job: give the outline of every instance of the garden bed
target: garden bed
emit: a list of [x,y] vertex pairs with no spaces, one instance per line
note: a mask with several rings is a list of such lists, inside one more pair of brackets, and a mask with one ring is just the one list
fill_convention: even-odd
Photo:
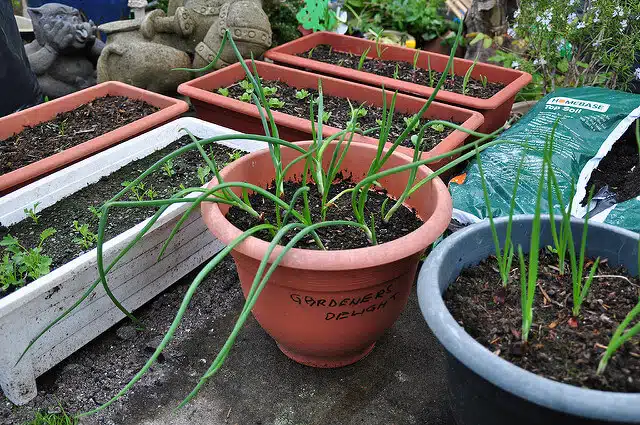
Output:
[[[72,222],[77,219],[80,225],[95,223],[95,218],[88,208],[104,201],[121,189],[122,180],[136,176],[154,158],[146,159],[182,137],[181,128],[187,128],[199,138],[234,132],[191,118],[185,118],[166,125],[56,173],[0,199],[0,223],[23,237],[25,243],[39,237],[40,227],[55,226],[58,231],[43,244],[44,253],[51,252],[53,271],[0,299],[0,384],[6,396],[16,404],[21,404],[36,396],[35,378],[124,317],[100,286],[71,314],[51,328],[31,349],[20,363],[15,363],[28,344],[45,326],[76,301],[97,278],[96,250],[81,246],[72,239],[80,236]],[[118,264],[109,274],[110,286],[116,297],[130,310],[140,306],[217,252],[223,246],[212,237],[196,212],[187,220],[168,248],[164,257],[157,262],[158,251],[186,207],[182,205],[174,205],[166,211],[138,244]],[[107,236],[112,238],[104,244],[104,258],[107,265],[132,240],[144,224],[151,211],[123,215],[116,210],[110,221],[127,223],[107,230]],[[169,180],[163,170],[149,180],[147,190],[152,186],[157,196],[165,195],[179,187],[178,176],[189,176],[184,184],[199,184],[200,180],[192,167],[193,157],[182,162],[176,159],[173,165],[176,174]],[[249,151],[264,147],[261,143],[239,140],[226,143],[231,148]],[[35,214],[39,215],[37,228],[25,211],[37,204]]]
[[[350,117],[347,98],[355,108],[364,103],[368,111],[378,111],[383,107],[383,90],[262,62],[255,62],[259,76],[266,82],[274,82],[278,91],[272,96],[284,104],[279,108],[272,108],[274,120],[278,127],[281,138],[291,141],[309,140],[312,136],[312,124],[309,119],[309,105],[311,94],[316,92],[320,80],[325,101],[324,111],[331,114],[322,129],[324,138],[340,132]],[[246,75],[239,63],[183,84],[178,89],[180,93],[190,97],[199,117],[240,131],[264,135],[264,130],[257,107],[251,103],[239,100],[246,90],[240,85]],[[422,118],[422,122],[436,119],[460,123],[465,128],[474,130],[481,126],[483,119],[479,113],[433,102]],[[441,133],[433,129],[427,131],[434,147],[423,154],[423,158],[440,155],[459,147],[468,139],[468,134],[457,130],[447,134],[446,127]],[[398,93],[396,101],[394,131],[396,136],[406,124],[403,119],[414,115],[423,107],[425,100]],[[375,127],[381,115],[367,111],[366,116],[360,118],[363,126]],[[379,139],[355,134],[353,140],[377,145]],[[413,148],[402,146],[398,151],[413,156]],[[429,165],[433,169],[437,169],[449,161],[443,160]],[[308,97],[301,99],[296,98],[296,93],[303,90],[309,93]],[[393,92],[386,90],[387,108],[391,102]]]
[[0,195],[6,194],[42,177],[160,125],[187,111],[188,105],[184,102],[118,82],[106,82],[7,116],[0,119]]
[[[321,74],[338,76],[346,79],[426,97],[431,95],[437,78],[446,66],[448,56],[430,52],[383,44],[378,45],[373,41],[327,32],[317,32],[277,47],[266,52],[264,56],[276,63],[314,71]],[[454,79],[448,79],[448,83],[437,93],[436,100],[479,111],[485,116],[485,122],[479,131],[490,132],[502,126],[508,117],[517,92],[531,81],[532,76],[526,73],[479,62],[475,64],[470,76],[472,82],[468,83],[466,94],[461,94],[464,77],[474,61],[455,58],[453,67]],[[365,62],[359,71],[358,69],[361,56]],[[486,77],[486,87],[479,86]],[[429,67],[433,77],[429,79]]]

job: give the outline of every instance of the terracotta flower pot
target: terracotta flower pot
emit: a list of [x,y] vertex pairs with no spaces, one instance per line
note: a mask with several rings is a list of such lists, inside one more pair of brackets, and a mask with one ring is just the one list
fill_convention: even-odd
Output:
[[[252,312],[261,325],[276,341],[283,353],[299,363],[317,367],[339,367],[354,363],[368,354],[381,334],[394,323],[404,307],[412,287],[419,259],[423,252],[446,228],[451,218],[452,204],[447,188],[440,179],[435,179],[418,190],[408,201],[408,205],[415,209],[424,222],[417,230],[399,239],[376,246],[342,251],[320,251],[295,248],[289,251],[263,290]],[[248,155],[226,167],[221,174],[226,182],[245,181],[264,187],[270,184],[275,176],[269,153],[266,149]],[[245,296],[269,244],[251,236],[232,251]],[[202,215],[211,232],[224,243],[228,243],[242,233],[225,219],[228,205],[202,204]],[[342,167],[358,181],[364,176],[375,153],[375,146],[353,142]],[[402,173],[381,179],[381,184],[394,196],[398,196],[406,185],[408,173]],[[389,159],[388,168],[408,163],[411,159],[399,153]],[[289,149],[282,149],[282,161],[285,166],[300,154]],[[301,175],[303,163],[299,162],[289,173],[289,177]],[[324,154],[325,162],[330,160],[336,144],[332,144]],[[417,171],[420,179],[432,172],[424,166]],[[270,258],[272,262],[282,248],[278,247]],[[308,146],[310,142],[300,142],[300,146]]]
[[[257,107],[253,104],[220,95],[214,92],[217,88],[226,87],[244,79],[245,74],[240,64],[236,64],[185,83],[177,87],[180,93],[190,97],[199,118],[246,133],[265,134]],[[381,107],[383,104],[382,89],[375,88],[263,62],[255,62],[260,77],[266,80],[277,80],[300,89],[318,89],[318,80],[322,81],[324,95],[348,98],[355,103],[365,102],[369,105]],[[476,112],[439,103],[433,102],[423,117],[430,119],[440,119],[459,122],[467,129],[476,130],[482,125],[483,119],[482,115]],[[312,136],[312,126],[310,121],[273,110],[273,116],[279,130],[281,138],[291,141],[309,140]],[[455,130],[430,151],[423,154],[423,158],[440,155],[463,145],[469,134]],[[396,103],[395,113],[415,114],[419,111],[426,100],[398,93]],[[378,139],[360,135],[355,135],[353,140],[377,145]],[[334,127],[323,125],[323,136],[327,137],[342,130]],[[413,149],[400,146],[397,150],[408,155],[413,155]],[[433,164],[429,167],[436,170],[449,161],[442,160]],[[386,92],[388,106],[393,95],[393,91]]]
[[156,112],[131,123],[41,160],[0,176],[0,196],[8,193],[31,182],[131,138],[167,122],[177,117],[188,110],[188,105],[183,101],[158,94],[119,82],[112,81],[100,84],[4,117],[0,118],[0,140],[4,140],[12,135],[20,132],[23,128],[33,126],[51,120],[58,114],[72,110],[97,98],[108,95],[117,96],[125,96],[132,99],[142,100],[160,109]]
[[[331,64],[321,62],[296,55],[307,51],[321,44],[331,45],[335,51],[346,52],[359,56],[369,47],[368,58],[377,58],[375,42],[354,37],[327,32],[317,32],[274,48],[265,53],[265,57],[275,62],[328,75],[334,75],[342,78],[388,88],[427,97],[434,91],[431,87],[398,80]],[[516,94],[531,81],[532,77],[527,73],[478,62],[470,77],[478,79],[481,75],[487,77],[488,81],[506,84],[502,90],[490,98],[482,99],[443,90],[438,91],[436,100],[480,111],[486,119],[480,131],[492,132],[504,124],[508,118]],[[413,63],[415,50],[399,46],[385,45],[385,50],[382,55],[382,60],[392,60]],[[426,69],[429,55],[433,70],[441,72],[446,65],[449,56],[421,50],[418,61],[419,67]],[[464,76],[474,61],[455,58],[454,71],[456,75]]]

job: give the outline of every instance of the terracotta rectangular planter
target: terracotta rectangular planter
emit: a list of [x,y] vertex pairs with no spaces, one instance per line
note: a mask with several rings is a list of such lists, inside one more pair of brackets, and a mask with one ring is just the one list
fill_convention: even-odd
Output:
[[0,117],[0,141],[20,132],[23,128],[36,125],[51,120],[58,114],[72,110],[93,100],[107,95],[118,96],[125,96],[132,99],[141,100],[160,109],[156,112],[124,126],[21,168],[0,176],[0,196],[6,194],[35,180],[65,167],[167,122],[177,117],[188,110],[188,105],[183,101],[158,94],[119,82],[109,81],[74,93],[4,117]]
[[[97,250],[94,248],[10,294],[0,299],[0,386],[5,396],[15,404],[24,404],[37,395],[36,378],[124,318],[124,314],[111,302],[101,285],[77,308],[43,335],[19,363],[15,363],[31,340],[62,312],[71,306],[97,278]],[[224,245],[209,232],[199,213],[195,212],[180,229],[161,259],[157,258],[159,250],[182,215],[188,208],[188,204],[175,204],[168,208],[149,231],[120,261],[109,274],[109,284],[115,295],[130,312],[143,305],[181,278],[217,253]],[[186,128],[199,138],[203,138],[236,133],[231,130],[193,118],[181,118],[61,170],[0,198],[0,226],[6,226],[27,219],[24,209],[37,203],[43,209],[117,171],[131,162],[145,157],[169,145],[186,134],[181,129]],[[105,242],[103,253],[106,265],[133,239],[147,222],[145,220]],[[230,140],[220,144],[249,152],[265,148],[265,143],[248,140]]]
[[[198,115],[198,117],[245,133],[265,134],[257,107],[253,104],[220,95],[214,92],[217,88],[226,87],[244,79],[246,74],[239,63],[182,84],[178,88],[178,92],[190,97]],[[299,89],[318,89],[318,80],[322,81],[323,91],[325,95],[347,98],[356,103],[364,102],[373,106],[382,107],[383,101],[381,89],[262,62],[256,62],[258,73],[263,80],[277,80]],[[476,112],[444,104],[433,102],[423,118],[438,119],[460,122],[466,128],[474,130],[480,127],[484,121],[482,115]],[[273,117],[278,127],[281,138],[290,141],[298,141],[309,140],[312,136],[311,121],[273,110]],[[469,136],[465,133],[457,130],[450,134],[429,152],[423,154],[423,158],[439,155],[461,146]],[[395,113],[416,114],[424,104],[426,100],[398,93]],[[343,130],[334,127],[323,125],[323,136],[327,137]],[[354,140],[377,145],[377,139],[355,134]],[[449,161],[442,160],[437,163],[430,164],[430,168],[437,169]],[[413,149],[400,146],[399,151],[413,156]],[[389,105],[394,92],[386,91],[387,103]]]
[[[345,52],[360,56],[366,49],[371,48],[367,56],[372,59],[377,57],[375,42],[359,38],[328,32],[317,32],[277,47],[265,53],[265,57],[275,62],[328,75],[332,75],[354,81],[365,83],[379,87],[383,86],[389,89],[394,89],[424,97],[429,97],[434,90],[430,87],[390,78],[297,56],[321,44],[331,45],[335,51]],[[531,81],[532,77],[527,73],[484,63],[478,62],[472,72],[471,77],[477,79],[483,74],[490,82],[498,82],[506,85],[502,90],[490,98],[482,99],[443,90],[438,91],[436,100],[478,111],[484,115],[484,125],[479,129],[484,132],[492,132],[504,124],[508,117],[517,93]],[[384,45],[383,60],[405,61],[412,64],[416,50],[398,46]],[[420,68],[427,69],[428,57],[430,57],[432,70],[443,72],[449,56],[432,52],[420,51],[418,62]],[[455,58],[454,71],[456,75],[464,76],[474,61]]]

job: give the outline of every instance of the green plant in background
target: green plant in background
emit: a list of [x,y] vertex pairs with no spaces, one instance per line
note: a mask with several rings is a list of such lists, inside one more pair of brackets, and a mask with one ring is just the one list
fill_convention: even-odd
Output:
[[265,0],[263,3],[263,9],[267,16],[272,30],[272,47],[280,45],[296,39],[300,36],[296,15],[303,6],[304,2],[301,0]]
[[33,222],[37,225],[39,220],[40,216],[36,214],[37,207],[40,205],[40,202],[36,202],[33,206],[32,208],[26,208],[23,210],[26,215],[31,218]]
[[309,96],[310,94],[307,90],[303,89],[296,91],[295,96],[297,99],[302,100],[303,100]]
[[[383,92],[382,122],[376,155],[371,162],[368,173],[354,186],[329,199],[332,185],[342,168],[342,164],[355,132],[360,132],[357,120],[367,113],[362,106],[352,109],[351,117],[345,129],[325,139],[322,132],[324,108],[322,86],[318,86],[317,111],[312,101],[309,115],[314,124],[313,139],[307,149],[279,138],[269,103],[259,80],[247,67],[227,29],[217,56],[208,67],[191,71],[204,72],[214,67],[226,42],[230,44],[246,74],[255,87],[251,95],[261,114],[265,135],[230,134],[199,140],[189,133],[193,142],[165,156],[131,182],[103,206],[103,212],[98,229],[97,262],[99,277],[87,290],[84,296],[52,322],[30,343],[25,352],[49,329],[81,303],[100,283],[116,306],[129,317],[136,320],[112,295],[109,289],[107,274],[150,229],[169,206],[184,202],[188,207],[160,251],[160,258],[176,233],[194,211],[198,210],[202,202],[222,203],[237,207],[251,216],[260,217],[248,201],[248,191],[258,194],[274,204],[276,219],[274,223],[262,223],[244,232],[204,266],[187,291],[176,317],[158,347],[135,377],[113,398],[90,412],[82,413],[79,417],[92,414],[107,407],[129,391],[132,387],[152,366],[174,335],[198,287],[205,277],[243,240],[259,231],[266,230],[272,234],[272,239],[247,294],[245,304],[233,330],[209,368],[192,391],[179,406],[184,406],[222,366],[261,292],[275,270],[289,251],[301,241],[311,238],[321,250],[325,247],[315,231],[326,226],[351,226],[360,229],[372,244],[377,244],[376,225],[371,219],[366,208],[369,192],[383,177],[406,171],[409,179],[403,193],[395,200],[382,203],[383,219],[386,223],[416,190],[474,155],[472,149],[483,150],[503,141],[491,141],[502,129],[488,135],[469,130],[446,121],[429,121],[420,127],[412,161],[404,165],[388,169],[383,168],[395,150],[417,127],[419,119],[427,111],[445,80],[447,71],[453,61],[451,56],[434,90],[417,115],[389,147],[385,150],[392,126],[397,93],[393,95],[389,106]],[[215,160],[207,155],[205,147],[213,143],[240,139],[268,142],[275,175],[273,186],[274,193],[246,182],[227,182],[222,178]],[[195,187],[183,189],[169,198],[150,201],[126,201],[126,195],[138,187],[145,177],[159,169],[163,163],[187,152],[198,150],[218,183],[211,188]],[[159,207],[133,240],[108,264],[104,264],[103,247],[110,209],[116,208],[148,208]],[[425,130],[434,123],[465,132],[479,138],[474,143],[428,159],[421,159],[421,142]],[[284,182],[290,165],[284,166],[280,160],[282,145],[297,152],[299,156],[293,161],[304,164],[303,182],[310,180],[315,183],[321,203],[322,219],[312,223],[308,196],[309,186],[301,186],[288,203],[284,198]],[[353,220],[326,221],[326,210],[341,196],[351,197]],[[418,167],[452,156],[457,158],[421,180],[417,178]],[[272,255],[284,235],[294,230],[292,239],[271,259]],[[339,145],[328,164],[323,159],[325,149],[333,142]],[[241,191],[241,195],[236,194],[231,188]]]
[[77,220],[73,220],[73,225],[74,231],[80,236],[74,238],[73,242],[85,250],[89,249],[93,247],[97,241],[97,235],[89,229],[89,225],[85,223],[81,225]]
[[49,273],[52,258],[42,253],[42,246],[45,241],[56,233],[55,228],[47,228],[41,232],[39,239],[39,244],[34,248],[28,248],[21,245],[17,238],[7,234],[0,242],[0,247],[4,248],[4,253],[0,263],[0,291],[6,291],[12,287],[20,287]]
[[324,0],[304,0],[304,6],[296,13],[296,18],[301,25],[307,30],[320,31],[330,31],[337,27],[339,22],[335,12],[328,7],[328,2]]
[[517,48],[512,51],[501,52],[489,59],[508,67],[521,69],[534,75],[534,80],[527,90],[532,98],[540,97],[559,87],[590,85],[626,90],[635,77],[635,55],[640,49],[640,19],[640,1],[596,0],[588,2],[583,7],[583,2],[559,0],[544,0],[536,1],[522,1],[515,15],[515,22],[508,32],[509,36],[516,38],[514,42]]
[[164,172],[168,177],[173,177],[171,176],[175,175],[175,171],[173,167],[173,160],[169,160],[163,164],[162,168]]

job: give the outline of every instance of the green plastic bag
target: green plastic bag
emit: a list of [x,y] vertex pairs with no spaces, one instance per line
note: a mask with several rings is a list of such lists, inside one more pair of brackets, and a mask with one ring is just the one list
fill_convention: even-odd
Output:
[[[560,89],[540,100],[530,112],[500,136],[500,140],[518,142],[526,145],[527,149],[516,197],[515,214],[534,214],[537,186],[542,164],[542,152],[546,138],[550,136],[553,126],[557,122],[554,140],[553,165],[563,197],[564,204],[568,204],[572,183],[577,184],[571,213],[577,217],[584,217],[588,208],[581,205],[586,196],[586,185],[598,164],[640,115],[640,95],[599,88],[585,87]],[[515,177],[525,148],[517,144],[505,143],[488,148],[480,154],[494,217],[508,215]],[[462,175],[451,180],[450,187],[454,209],[453,219],[464,225],[479,221],[487,217],[481,182],[476,161],[472,160]],[[588,206],[593,211],[592,220],[613,224],[640,233],[640,199],[632,199],[621,204],[598,206],[599,199]],[[542,205],[544,212],[549,212],[546,189]],[[552,206],[555,212],[560,212],[558,203]]]

